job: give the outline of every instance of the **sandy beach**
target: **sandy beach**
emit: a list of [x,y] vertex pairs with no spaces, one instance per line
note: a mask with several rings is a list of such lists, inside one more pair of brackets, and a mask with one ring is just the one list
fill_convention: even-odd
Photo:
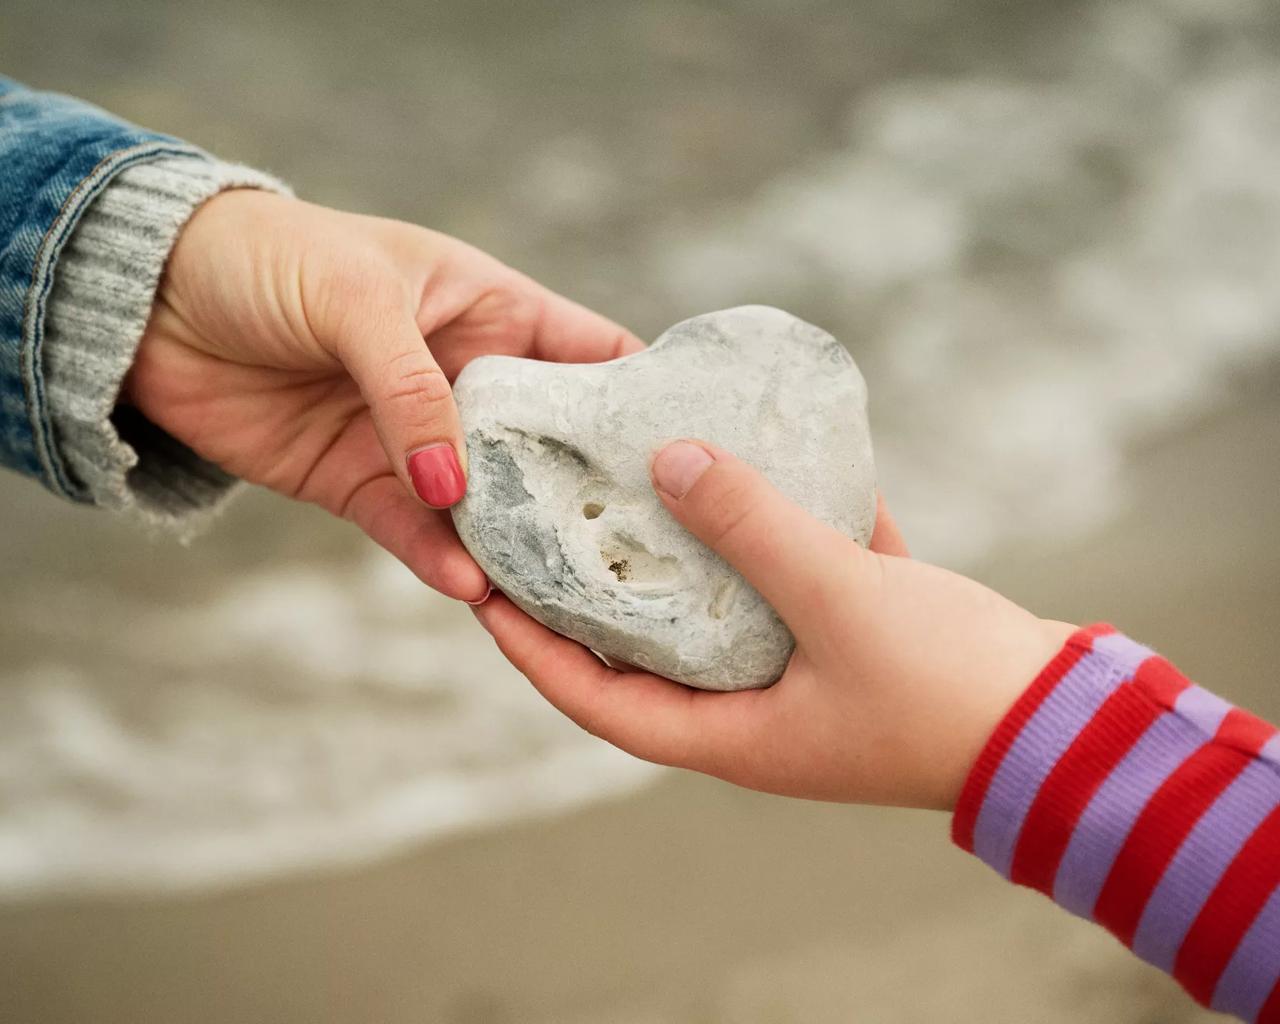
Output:
[[[0,911],[0,1019],[29,1022],[377,1021],[464,1024],[751,1024],[932,1021],[1141,1022],[1183,1024],[1208,1019],[1168,979],[1139,963],[1101,931],[1066,916],[1036,894],[1011,888],[948,844],[942,815],[788,802],[673,772],[637,796],[548,820],[451,840],[371,868],[273,884],[206,898],[46,902]],[[1241,383],[1234,407],[1138,453],[1128,510],[1102,535],[1052,551],[1009,552],[979,575],[1035,609],[1075,621],[1109,618],[1174,658],[1199,680],[1266,715],[1280,715],[1273,667],[1280,655],[1280,552],[1275,543],[1278,478],[1271,468],[1280,446],[1280,390],[1273,372]]]

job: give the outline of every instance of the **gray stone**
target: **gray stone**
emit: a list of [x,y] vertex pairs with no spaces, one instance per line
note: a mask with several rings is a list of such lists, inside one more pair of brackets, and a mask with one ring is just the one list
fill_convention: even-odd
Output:
[[543,624],[604,654],[703,689],[730,690],[769,685],[782,673],[795,643],[785,624],[737,572],[680,526],[659,502],[651,487],[647,461],[663,443],[682,437],[705,439],[743,457],[807,510],[865,546],[875,523],[875,477],[863,379],[849,353],[828,334],[778,309],[750,306],[699,316],[676,325],[644,352],[602,364],[568,365],[497,356],[477,358],[458,376],[454,390],[465,432],[469,463],[469,491],[452,515],[462,541],[498,589]]

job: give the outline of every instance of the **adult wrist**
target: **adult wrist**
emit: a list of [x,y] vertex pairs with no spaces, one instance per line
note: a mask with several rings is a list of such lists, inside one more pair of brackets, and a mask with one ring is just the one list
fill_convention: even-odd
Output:
[[163,268],[183,227],[206,200],[227,188],[287,189],[267,175],[197,155],[164,158],[131,166],[120,173],[84,213],[58,261],[46,316],[42,359],[56,449],[79,500],[134,515],[150,523],[190,533],[230,492],[235,481],[120,402],[127,376],[152,309]]

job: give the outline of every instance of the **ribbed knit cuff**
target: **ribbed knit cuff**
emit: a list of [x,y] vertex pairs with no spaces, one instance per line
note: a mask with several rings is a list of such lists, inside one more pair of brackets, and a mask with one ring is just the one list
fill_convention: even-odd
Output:
[[1144,960],[1174,975],[1199,1002],[1250,1020],[1280,1020],[1280,739],[1275,728],[1190,682],[1164,659],[1102,624],[1076,633],[1002,721],[975,764],[958,803],[952,829],[955,841],[1012,881],[1038,889],[1069,910],[1103,925]]
[[235,480],[127,407],[116,407],[120,391],[141,340],[166,260],[186,222],[203,202],[225,189],[248,187],[288,193],[287,187],[271,177],[251,169],[194,156],[165,158],[125,168],[87,209],[58,260],[46,313],[43,353],[49,412],[59,455],[85,500],[185,535],[195,532],[231,493]]

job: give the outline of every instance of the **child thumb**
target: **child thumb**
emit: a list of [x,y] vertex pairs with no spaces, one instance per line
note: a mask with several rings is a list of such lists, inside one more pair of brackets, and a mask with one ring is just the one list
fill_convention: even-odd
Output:
[[849,578],[849,561],[865,554],[854,542],[814,517],[777,490],[759,471],[727,452],[701,441],[679,440],[661,449],[652,460],[651,473],[655,490],[669,511],[684,527],[738,570],[794,630],[811,620],[815,600]]

